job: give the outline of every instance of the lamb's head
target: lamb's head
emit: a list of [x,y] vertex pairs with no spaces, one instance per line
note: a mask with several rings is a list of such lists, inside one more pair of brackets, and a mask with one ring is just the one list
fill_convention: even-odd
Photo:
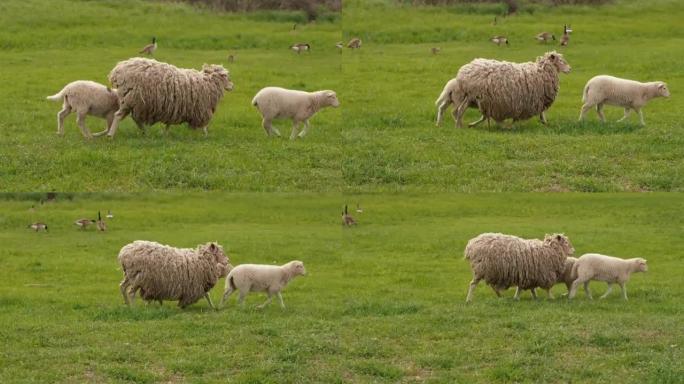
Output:
[[290,271],[291,276],[293,277],[301,275],[306,275],[306,271],[303,262],[296,260],[289,262],[284,266]]
[[659,82],[655,82],[655,84],[657,88],[657,96],[669,98],[667,97],[670,97],[670,93],[666,83],[658,81]]
[[323,95],[322,105],[325,106],[331,106],[336,108],[340,105],[339,101],[335,92],[331,90],[324,90],[326,91],[321,91],[322,97]]
[[222,247],[215,242],[211,242],[204,245],[199,245],[199,250],[204,256],[209,258],[211,262],[215,263],[216,267],[217,274],[217,278],[226,277],[229,271],[229,260]]
[[225,90],[229,91],[233,90],[234,85],[230,79],[230,72],[221,65],[208,64],[204,64],[202,70],[204,74],[208,76],[214,81],[222,85]]
[[549,246],[553,248],[559,249],[564,255],[569,256],[573,255],[575,251],[568,237],[563,234],[557,234],[549,235],[547,234],[544,239],[544,245]]
[[556,52],[556,51],[548,52],[537,61],[543,64],[547,62],[554,66],[558,72],[562,72],[567,74],[571,71],[571,67],[564,58],[562,54]]
[[632,259],[634,264],[635,264],[635,271],[638,272],[646,272],[648,271],[647,260],[642,258],[635,258],[637,259]]

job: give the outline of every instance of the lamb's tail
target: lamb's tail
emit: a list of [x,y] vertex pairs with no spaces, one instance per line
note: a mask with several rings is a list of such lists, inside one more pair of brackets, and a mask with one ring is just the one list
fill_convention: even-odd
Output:
[[575,261],[572,268],[571,276],[575,278],[575,280],[578,276],[578,271],[579,263],[576,261]]
[[587,95],[589,90],[589,83],[585,85],[583,92],[582,98],[582,102],[585,103],[587,99]]
[[56,94],[51,96],[47,96],[46,99],[52,101],[60,101],[64,98],[65,94],[65,90],[63,88],[61,91]]
[[438,106],[442,105],[445,102],[447,106],[451,102],[451,98],[450,96],[452,91],[451,82],[450,80],[445,86],[443,90],[438,98],[435,102],[435,105]]
[[229,276],[228,279],[229,284],[231,289],[234,290],[238,289],[237,288],[234,282],[234,278],[233,276]]
[[252,101],[252,105],[255,106],[257,106],[258,105],[256,96],[255,96]]

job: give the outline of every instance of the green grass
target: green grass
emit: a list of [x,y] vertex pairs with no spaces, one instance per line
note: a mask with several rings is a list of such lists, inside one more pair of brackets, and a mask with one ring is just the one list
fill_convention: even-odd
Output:
[[[366,194],[345,197],[354,208],[358,200],[365,211],[355,215],[360,225],[348,230],[339,225],[340,196],[335,194],[280,194],[162,193],[158,194],[80,194],[42,205],[11,195],[0,203],[0,267],[4,273],[0,285],[0,382],[70,382],[405,383],[613,382],[630,383],[681,383],[684,376],[684,319],[681,306],[684,211],[681,194]],[[117,288],[122,275],[115,258],[121,246],[136,239],[147,239],[188,247],[214,239],[226,247],[232,263],[281,263],[296,258],[304,261],[310,275],[294,280],[283,293],[288,310],[282,311],[275,304],[261,312],[253,308],[264,299],[263,295],[249,295],[245,309],[237,308],[234,299],[220,312],[211,311],[203,300],[182,311],[173,304],[125,307]],[[467,240],[484,231],[498,231],[536,238],[548,232],[566,232],[578,253],[598,252],[625,257],[647,257],[650,272],[634,275],[628,285],[630,300],[624,303],[617,292],[605,300],[588,301],[581,292],[573,303],[563,299],[533,301],[527,292],[518,303],[512,299],[512,289],[500,300],[484,284],[478,288],[472,305],[463,304],[471,271],[461,255]],[[115,214],[107,232],[80,231],[71,223],[77,218],[109,209]],[[24,225],[42,219],[50,225],[50,233],[34,233]],[[595,296],[606,290],[603,283],[590,284]],[[223,287],[222,280],[210,294],[218,301]],[[562,285],[553,289],[557,297],[566,290]],[[35,203],[36,213],[27,211]]]
[[[343,56],[343,74],[348,95],[344,112],[345,122],[353,128],[343,130],[345,141],[355,152],[343,162],[343,174],[349,190],[508,191],[681,191],[684,187],[684,127],[681,122],[684,103],[677,90],[684,86],[680,62],[684,59],[684,33],[678,26],[684,14],[680,1],[662,0],[645,3],[641,1],[619,1],[605,7],[524,7],[518,15],[500,19],[497,26],[490,25],[502,6],[412,7],[389,6],[386,0],[370,1],[349,0],[343,10],[343,30],[345,37],[358,36],[364,40],[363,49]],[[455,129],[449,112],[442,127],[435,127],[435,101],[447,81],[454,77],[460,66],[480,57],[520,62],[532,60],[553,48],[562,52],[572,67],[572,74],[561,75],[559,96],[546,115],[550,123],[546,128],[535,119],[515,124],[512,128],[487,128],[484,123],[476,128]],[[654,99],[644,110],[647,126],[642,128],[635,116],[626,124],[614,123],[622,114],[622,108],[606,107],[609,124],[599,124],[594,110],[584,124],[577,123],[583,86],[591,76],[604,73],[645,81],[662,80],[669,83],[673,96],[669,99]],[[566,22],[574,28],[569,47],[558,47],[558,41],[547,45],[537,43],[533,36],[542,31],[554,32],[558,39]],[[507,35],[512,43],[509,47],[497,47],[488,40],[495,35]],[[464,121],[475,121],[479,115],[471,110]],[[432,56],[430,47],[442,47],[442,53]]]

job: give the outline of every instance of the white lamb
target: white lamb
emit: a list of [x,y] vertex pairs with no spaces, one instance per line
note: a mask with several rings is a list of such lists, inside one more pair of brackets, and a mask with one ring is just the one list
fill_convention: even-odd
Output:
[[90,115],[105,118],[107,122],[106,130],[110,128],[115,113],[119,107],[118,99],[116,92],[101,84],[91,81],[83,80],[79,80],[67,84],[59,93],[47,97],[48,100],[55,101],[63,100],[63,108],[57,115],[58,126],[57,131],[58,135],[64,135],[64,120],[74,109],[77,114],[77,123],[84,137],[89,139],[93,137],[90,131],[85,125],[85,119],[86,115]]
[[631,274],[635,272],[646,272],[648,269],[646,260],[642,258],[623,259],[599,254],[590,254],[583,254],[575,263],[573,267],[573,273],[578,277],[573,283],[569,295],[569,299],[574,298],[579,284],[584,284],[584,289],[589,299],[593,299],[588,287],[590,280],[604,281],[608,283],[608,289],[600,298],[606,298],[612,289],[612,284],[617,282],[620,286],[623,294],[623,298],[627,301],[627,296],[625,284],[629,279]]
[[281,308],[286,309],[280,292],[285,288],[289,281],[300,275],[305,275],[306,273],[303,262],[295,260],[280,266],[249,264],[243,264],[232,269],[226,278],[225,289],[221,302],[220,307],[222,307],[224,302],[235,290],[239,290],[239,296],[238,303],[242,304],[245,297],[249,292],[266,292],[268,296],[267,301],[257,307],[262,309],[271,302],[273,295],[277,296],[280,302]]
[[[293,140],[297,137],[304,137],[307,133],[309,129],[309,124],[308,120],[317,112],[321,109],[330,106],[337,108],[339,104],[335,91],[326,90],[311,92],[292,90],[276,87],[267,87],[260,90],[253,99],[252,103],[260,112],[263,118],[262,124],[268,136],[274,134],[280,137],[280,133],[276,128],[272,126],[272,119],[287,118],[292,119],[293,123],[293,128],[289,139]],[[302,122],[304,123],[304,129],[297,135],[299,127]]]
[[632,109],[636,111],[639,115],[641,125],[645,125],[642,110],[649,100],[658,97],[669,97],[670,93],[666,83],[659,81],[644,83],[615,77],[606,75],[598,75],[589,80],[585,86],[583,93],[583,104],[580,115],[579,121],[582,121],[587,111],[596,105],[597,113],[601,121],[606,121],[602,109],[605,104],[624,107],[624,116],[618,122],[625,120],[629,115]]

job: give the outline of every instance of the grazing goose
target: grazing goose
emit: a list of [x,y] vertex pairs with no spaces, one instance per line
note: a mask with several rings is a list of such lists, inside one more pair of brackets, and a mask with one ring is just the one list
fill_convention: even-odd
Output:
[[145,46],[139,53],[143,54],[141,53],[147,54],[151,56],[153,55],[157,48],[157,46],[156,37],[152,37],[152,43]]
[[227,59],[229,63],[233,63],[235,59],[235,56],[232,54],[230,54]]
[[343,212],[342,215],[342,221],[343,225],[349,227],[357,224],[356,222],[351,215],[348,214],[348,209],[346,204]]
[[499,47],[501,44],[505,44],[508,45],[509,43],[508,39],[504,36],[495,36],[491,38],[490,41],[498,45]]
[[357,38],[353,38],[348,42],[347,47],[353,49],[357,49],[361,47],[362,43],[361,39]]
[[441,48],[439,47],[432,47],[431,50],[432,54],[435,55],[441,51]]
[[290,48],[299,54],[303,51],[310,51],[310,45],[307,43],[297,43],[293,45]]
[[47,224],[41,222],[37,222],[29,225],[28,228],[34,229],[37,232],[41,230],[48,231],[48,227]]
[[93,224],[97,221],[90,219],[83,219],[83,218],[75,221],[74,224],[78,226],[81,230],[86,230],[88,225]]
[[548,32],[541,32],[543,33],[539,33],[536,37],[536,39],[540,42],[546,43],[547,42],[550,40],[555,40],[555,35],[552,34]]

